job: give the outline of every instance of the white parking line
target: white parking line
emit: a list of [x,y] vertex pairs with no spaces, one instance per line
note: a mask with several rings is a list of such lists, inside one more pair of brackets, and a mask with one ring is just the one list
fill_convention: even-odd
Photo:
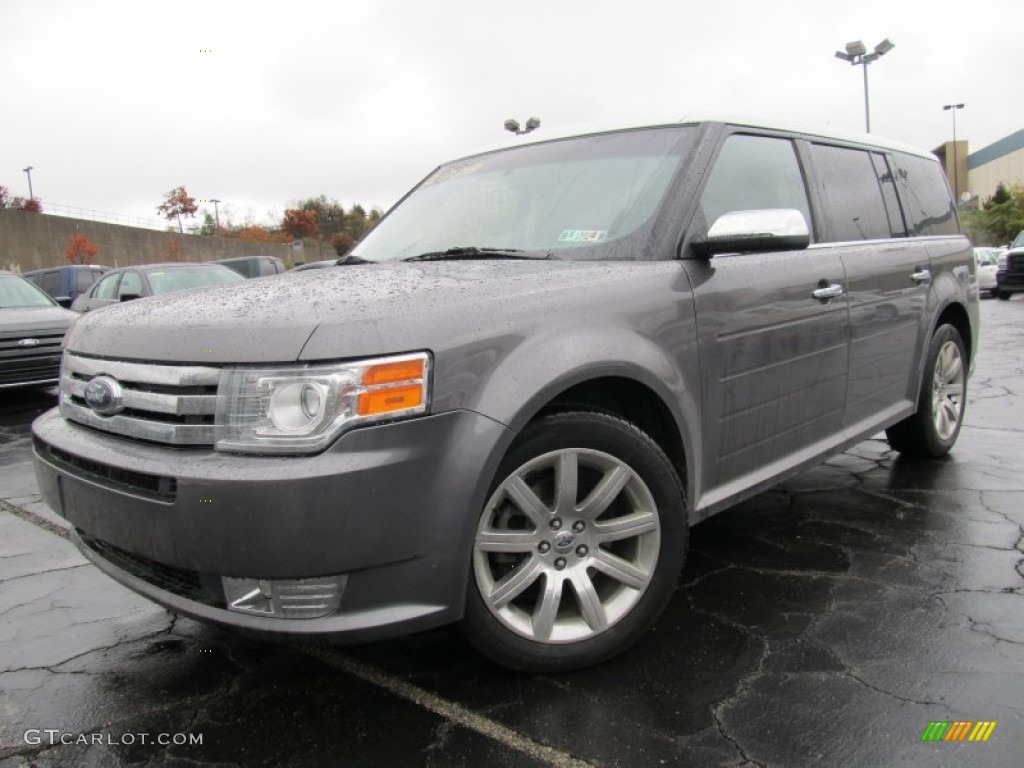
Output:
[[459,704],[440,697],[404,680],[340,652],[312,646],[303,646],[303,650],[322,661],[357,678],[387,691],[436,714],[447,720],[467,728],[537,760],[559,768],[592,768],[592,764],[549,746],[541,744],[522,734]]

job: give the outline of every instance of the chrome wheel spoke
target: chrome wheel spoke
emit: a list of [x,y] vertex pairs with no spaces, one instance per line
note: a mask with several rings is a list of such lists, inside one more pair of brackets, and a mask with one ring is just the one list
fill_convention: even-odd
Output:
[[507,486],[507,492],[509,497],[530,520],[536,528],[540,529],[546,526],[550,512],[541,500],[519,475],[512,477]]
[[594,568],[625,585],[634,589],[643,589],[649,580],[649,574],[635,565],[615,555],[603,550],[599,550],[593,554],[591,562]]
[[536,557],[532,557],[528,560],[523,562],[513,571],[496,584],[493,589],[487,597],[489,604],[495,608],[500,608],[515,598],[531,585],[544,571],[542,564]]
[[565,451],[559,455],[555,470],[556,495],[555,513],[561,515],[568,515],[575,512],[578,490],[578,455],[572,451]]
[[581,616],[592,631],[596,632],[604,629],[607,625],[607,617],[604,607],[593,583],[585,570],[577,570],[572,577],[572,582]]
[[647,511],[618,517],[611,520],[594,523],[594,540],[599,543],[611,542],[635,537],[658,529],[658,519],[655,513]]
[[532,616],[532,627],[534,635],[538,640],[544,641],[550,638],[561,601],[564,580],[548,572],[545,576],[545,585],[541,597],[536,606]]
[[630,481],[632,474],[625,466],[620,464],[615,466],[603,476],[597,485],[580,505],[579,513],[581,517],[593,520],[600,516],[618,496]]
[[476,539],[477,548],[482,551],[489,552],[522,553],[532,551],[539,541],[540,537],[537,531],[526,532],[497,530],[492,529],[478,533]]

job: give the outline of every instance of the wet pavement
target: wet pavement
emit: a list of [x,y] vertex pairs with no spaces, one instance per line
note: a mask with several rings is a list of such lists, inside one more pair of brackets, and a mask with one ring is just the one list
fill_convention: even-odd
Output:
[[[982,348],[969,394],[967,420],[952,456],[936,463],[900,460],[881,439],[868,440],[835,459],[695,527],[681,589],[658,624],[628,654],[594,669],[557,676],[530,676],[505,671],[476,655],[453,629],[356,648],[298,647],[269,644],[175,617],[118,586],[86,562],[64,537],[64,523],[40,503],[31,469],[28,424],[55,401],[52,393],[3,395],[0,412],[0,766],[125,765],[561,766],[762,765],[1024,765],[1024,301],[982,302]],[[997,722],[987,742],[921,742],[931,721]]]

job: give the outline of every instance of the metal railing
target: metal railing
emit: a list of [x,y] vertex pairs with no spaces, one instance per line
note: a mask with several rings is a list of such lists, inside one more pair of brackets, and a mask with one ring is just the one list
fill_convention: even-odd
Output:
[[40,200],[43,214],[47,214],[102,222],[161,231],[166,231],[170,226],[177,230],[176,222],[164,220],[143,218],[108,212],[91,210],[73,206],[58,204]]

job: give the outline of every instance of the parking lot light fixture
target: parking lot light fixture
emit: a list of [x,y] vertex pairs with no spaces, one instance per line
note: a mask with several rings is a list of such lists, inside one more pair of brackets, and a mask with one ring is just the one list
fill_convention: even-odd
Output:
[[953,194],[958,203],[960,194],[958,178],[957,134],[956,133],[956,111],[964,108],[965,103],[958,103],[956,104],[948,104],[943,106],[943,111],[950,111],[952,115],[953,143],[953,169],[954,175],[953,190]]
[[521,127],[518,121],[514,119],[506,120],[504,124],[505,129],[517,135],[523,135],[529,133],[539,127],[541,123],[540,119],[535,117],[530,117],[526,122],[524,127]]
[[836,51],[835,57],[848,62],[853,66],[861,65],[863,69],[865,122],[866,132],[870,133],[869,89],[868,84],[868,65],[893,49],[896,45],[887,38],[875,46],[872,52],[868,53],[866,47],[862,41],[853,41],[846,44],[845,51]]

